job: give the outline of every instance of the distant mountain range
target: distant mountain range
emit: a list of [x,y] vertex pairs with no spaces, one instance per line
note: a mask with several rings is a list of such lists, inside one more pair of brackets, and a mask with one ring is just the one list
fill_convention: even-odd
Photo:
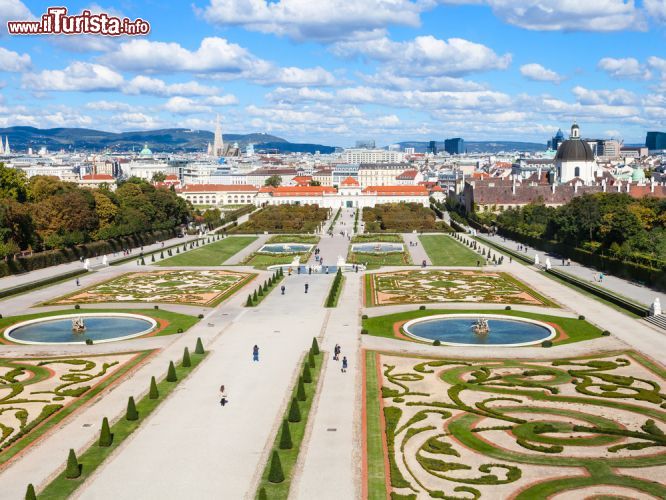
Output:
[[[465,141],[465,150],[469,153],[492,153],[517,151],[526,152],[535,152],[546,151],[545,143],[520,142],[506,141]],[[427,141],[408,141],[399,143],[403,149],[414,147],[416,152],[422,153],[426,152],[429,144]],[[438,151],[444,151],[444,142],[437,141],[436,144]]]
[[[67,150],[81,150],[100,151],[105,150],[118,151],[141,150],[145,144],[155,152],[205,152],[208,144],[214,141],[214,133],[207,131],[178,128],[146,131],[138,131],[117,133],[81,128],[62,128],[44,129],[22,126],[0,128],[0,137],[8,136],[13,151],[25,151],[31,146],[35,151],[44,146],[50,151]],[[319,151],[323,154],[332,153],[336,148],[329,146],[305,143],[301,144],[291,143],[279,137],[262,133],[250,134],[223,134],[224,143],[237,143],[243,148],[253,143],[256,151],[268,150],[282,152],[307,152],[312,153]]]

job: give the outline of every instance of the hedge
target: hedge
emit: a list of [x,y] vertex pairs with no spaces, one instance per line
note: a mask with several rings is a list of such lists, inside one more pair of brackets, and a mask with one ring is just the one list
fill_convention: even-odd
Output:
[[88,273],[88,271],[84,269],[79,269],[74,271],[52,276],[41,280],[34,281],[13,287],[0,290],[0,298],[3,298],[22,293],[47,285],[68,279],[69,279]]

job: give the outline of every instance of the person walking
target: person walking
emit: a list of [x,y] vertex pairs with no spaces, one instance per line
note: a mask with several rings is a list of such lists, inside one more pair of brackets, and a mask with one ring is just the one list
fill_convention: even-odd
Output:
[[258,362],[259,360],[259,347],[256,345],[254,345],[253,350],[253,360],[254,362]]
[[76,278],[75,282],[77,287],[80,286],[80,283],[78,278]]
[[284,295],[285,293],[285,289],[286,289],[285,285],[282,285],[281,288],[281,294]]
[[220,400],[220,404],[223,408],[228,402],[228,401],[227,397],[225,393],[225,386],[221,384],[220,389],[221,398]]
[[348,366],[348,364],[346,356],[344,356],[343,355],[341,372],[346,373]]

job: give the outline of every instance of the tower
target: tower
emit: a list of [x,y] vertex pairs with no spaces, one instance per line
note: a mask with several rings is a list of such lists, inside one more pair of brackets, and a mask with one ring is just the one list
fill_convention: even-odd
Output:
[[580,131],[579,127],[575,121],[574,122],[571,128],[570,140],[571,139],[580,139]]
[[224,150],[224,146],[221,129],[219,113],[216,118],[216,127],[214,136],[213,151],[213,155],[218,157],[223,156]]
[[4,151],[1,138],[0,139],[0,155],[4,154]]
[[6,139],[4,151],[5,154],[10,154],[11,152],[9,143],[8,136],[6,136]]

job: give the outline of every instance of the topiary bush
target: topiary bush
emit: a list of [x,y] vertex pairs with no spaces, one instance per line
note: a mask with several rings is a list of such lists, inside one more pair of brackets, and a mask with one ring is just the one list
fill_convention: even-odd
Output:
[[364,320],[367,320],[368,319],[368,315],[367,314],[363,314],[361,318]]
[[202,319],[204,318],[204,314],[200,314],[202,313],[198,314],[198,319]]
[[93,339],[89,338],[88,337],[85,341],[85,344],[88,345],[93,345]]
[[183,329],[182,328],[178,328],[177,331],[177,333],[183,333]]
[[505,308],[505,310],[510,310],[513,308],[509,305],[508,304]]
[[100,447],[107,447],[111,445],[113,441],[113,435],[110,430],[110,428],[107,417],[104,416],[100,433],[99,443],[98,443]]
[[149,393],[149,399],[158,399],[159,397],[159,393],[155,378],[153,375],[151,378]]
[[578,318],[580,320],[585,320],[585,316],[583,315],[579,315]]
[[74,309],[78,310],[79,308],[80,310],[80,305],[78,304],[77,303],[74,307]]
[[320,351],[316,337],[313,337],[313,339],[311,347],[310,352],[315,355],[319,355],[320,353]]
[[139,416],[138,412],[136,408],[135,402],[132,396],[130,396],[128,400],[128,402],[126,414],[126,420],[130,421],[134,421],[138,420]]
[[299,377],[296,396],[297,400],[301,401],[305,401],[306,400],[306,396],[303,379],[301,375]]
[[604,330],[601,335],[604,336],[609,336],[611,335],[610,331],[606,330]]
[[308,365],[310,368],[314,368],[315,366],[315,361],[313,353],[310,351],[308,355]]
[[37,499],[34,487],[32,483],[28,485],[25,496],[25,500],[37,500]]
[[268,498],[266,493],[265,488],[262,487],[259,491],[258,496],[258,500],[268,500]]
[[542,347],[547,348],[552,347],[553,343],[551,340],[543,340],[541,344]]
[[364,334],[368,334],[368,330],[364,328],[362,329],[361,330],[361,334],[366,335]]
[[245,305],[247,307],[252,307],[253,305],[252,296],[250,295],[249,294]]
[[301,421],[301,414],[297,399],[296,398],[292,398],[290,405],[288,414],[288,418],[289,422],[296,423]]
[[284,450],[287,449],[291,449],[293,446],[293,444],[288,421],[284,418],[282,425],[281,433],[280,437],[279,448]]
[[271,462],[268,479],[272,483],[280,483],[284,481],[284,475],[281,463],[278,452],[274,450],[271,458]]
[[170,361],[166,378],[166,381],[171,382],[175,382],[178,380],[175,367],[173,361]]
[[439,346],[441,345],[441,341],[437,339],[433,341],[433,346]]
[[200,337],[198,337],[197,340],[194,353],[197,354],[201,355],[205,352],[202,341]]
[[70,449],[69,451],[65,473],[65,477],[69,479],[74,479],[78,478],[81,474],[82,466],[78,462],[76,455],[73,449]]
[[159,306],[158,305],[154,305],[154,309],[157,310],[159,309]]
[[312,382],[312,378],[311,373],[309,367],[310,366],[306,363],[304,366],[302,375],[304,383],[310,383]]
[[426,310],[426,306],[425,305],[421,305],[420,307],[419,305],[419,310]]
[[191,367],[191,361],[189,351],[187,347],[184,348],[182,363],[181,364],[182,367]]

